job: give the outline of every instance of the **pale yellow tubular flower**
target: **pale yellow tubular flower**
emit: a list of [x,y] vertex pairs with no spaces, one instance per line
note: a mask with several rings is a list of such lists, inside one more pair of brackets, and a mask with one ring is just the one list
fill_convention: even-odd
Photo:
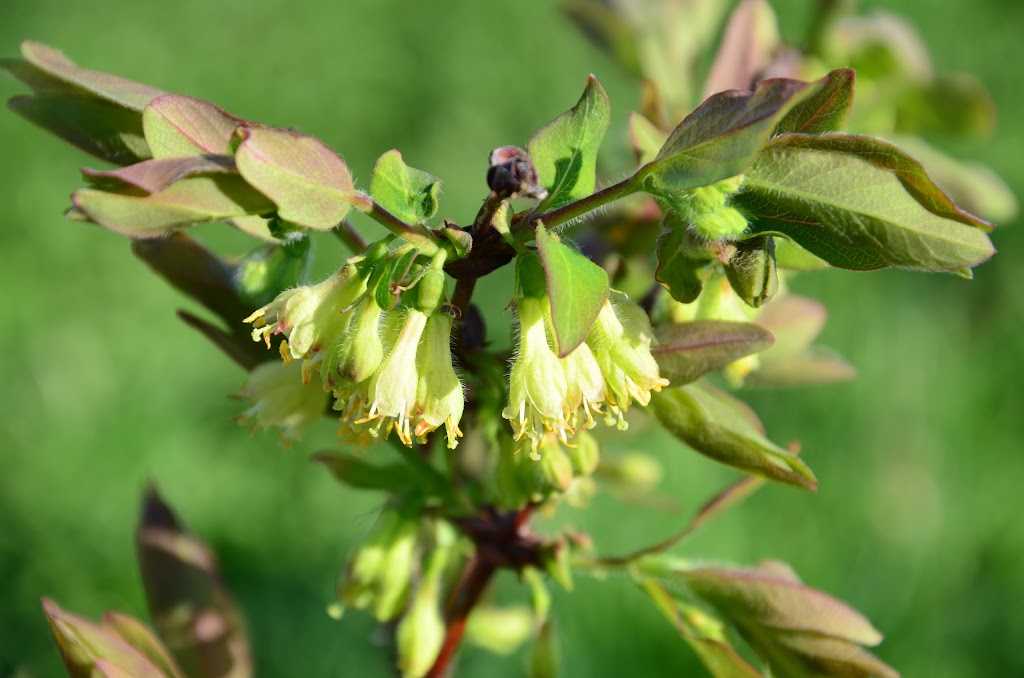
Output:
[[668,380],[660,377],[657,363],[652,356],[650,348],[654,336],[646,312],[619,292],[613,291],[601,310],[586,342],[591,347],[604,379],[605,403],[608,409],[605,420],[610,424],[616,423],[621,430],[627,427],[623,414],[627,411],[634,400],[643,406],[649,404],[651,391],[658,391],[669,384]]
[[454,450],[462,433],[458,426],[464,410],[465,400],[462,384],[454,369],[451,348],[452,316],[443,312],[436,312],[428,318],[424,334],[424,340],[417,356],[417,370],[419,374],[416,402],[417,419],[413,433],[420,442],[426,442],[426,435],[444,425],[446,430],[448,447]]
[[295,361],[283,365],[275,361],[261,364],[254,368],[241,388],[239,396],[252,401],[252,405],[238,416],[239,421],[256,429],[276,428],[281,430],[284,440],[298,439],[301,433],[325,413],[329,397],[319,386],[303,383],[301,376],[301,364]]
[[515,440],[530,439],[532,448],[536,449],[546,431],[553,431],[561,439],[565,440],[572,427],[566,419],[565,407],[567,398],[567,386],[565,372],[559,359],[552,349],[547,336],[545,314],[546,299],[523,297],[516,302],[520,323],[519,348],[510,373],[509,388],[509,403],[501,415],[512,423]]
[[351,320],[342,332],[326,344],[320,355],[324,356],[319,366],[324,390],[334,392],[356,385],[371,377],[378,368],[383,359],[384,351],[380,325],[383,312],[372,295],[367,295],[356,307],[351,315]]
[[379,371],[371,381],[369,391],[369,408],[364,418],[354,423],[359,426],[367,424],[371,435],[380,435],[382,427],[385,438],[394,430],[402,443],[408,446],[412,445],[412,422],[416,401],[418,381],[416,358],[428,317],[420,310],[409,308],[406,313],[402,328],[393,346],[382,362]]
[[[372,392],[377,372],[358,383],[340,381],[334,389],[335,402],[332,409],[340,412],[339,419],[340,424],[338,435],[342,442],[364,446],[369,445],[377,436],[377,432],[369,428],[367,424],[373,421],[370,412],[373,402]],[[402,331],[405,317],[401,311],[383,313],[383,319],[379,326],[379,336],[385,357],[392,351]],[[378,364],[377,371],[381,370]]]
[[571,353],[561,360],[565,372],[567,387],[566,416],[572,428],[577,429],[580,425],[588,429],[595,425],[593,413],[601,413],[601,403],[605,400],[604,383],[600,368],[592,351],[586,343],[582,343]]
[[324,342],[344,330],[349,319],[352,307],[366,291],[367,275],[359,271],[355,265],[350,263],[319,284],[299,287],[284,291],[268,304],[244,319],[254,325],[253,339],[265,341],[269,348],[272,334],[282,334],[287,339],[288,347],[285,359],[306,359],[320,350]]

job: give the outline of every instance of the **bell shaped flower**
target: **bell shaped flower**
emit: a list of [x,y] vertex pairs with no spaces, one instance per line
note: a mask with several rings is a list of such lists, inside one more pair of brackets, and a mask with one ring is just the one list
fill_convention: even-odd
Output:
[[381,321],[383,312],[373,295],[367,295],[355,308],[347,325],[325,344],[324,348],[314,359],[320,372],[324,390],[337,394],[346,391],[370,378],[377,370],[383,360],[384,348],[381,333]]
[[358,427],[368,423],[370,435],[379,435],[383,427],[385,438],[394,430],[405,445],[411,446],[413,441],[413,430],[419,378],[417,367],[417,355],[427,321],[427,314],[411,307],[406,313],[401,329],[383,360],[378,371],[369,384],[366,415],[353,423]]
[[622,294],[613,291],[601,310],[586,342],[591,348],[604,380],[605,403],[607,407],[606,422],[613,423],[618,422],[619,429],[625,429],[627,425],[623,416],[634,400],[644,406],[650,403],[650,393],[668,385],[668,380],[660,377],[658,366],[650,351],[653,334],[648,317],[642,309]]
[[238,418],[243,424],[250,424],[256,429],[279,428],[285,440],[297,439],[301,432],[323,415],[329,398],[318,385],[312,385],[303,382],[301,364],[295,361],[283,365],[275,361],[259,364],[250,374],[238,395],[253,402]]
[[517,442],[528,437],[533,448],[537,448],[546,431],[551,431],[564,441],[573,429],[566,417],[568,388],[565,371],[561,361],[552,349],[548,336],[548,321],[546,317],[550,312],[550,305],[546,298],[523,296],[516,301],[520,324],[519,348],[511,369],[509,381],[509,402],[502,412],[503,417],[510,420]]
[[282,347],[282,355],[286,360],[309,358],[323,347],[325,341],[334,337],[345,330],[351,318],[352,307],[366,291],[368,272],[350,263],[319,284],[294,288],[281,293],[275,299],[246,318],[245,322],[254,323],[253,339],[258,341],[262,338],[270,347],[271,335],[283,334],[288,341]]
[[566,416],[571,426],[574,430],[581,426],[588,429],[595,425],[593,413],[601,413],[600,407],[605,398],[604,383],[599,366],[589,346],[582,342],[574,351],[561,360],[565,374],[567,387]]
[[445,312],[431,314],[427,320],[422,344],[417,355],[416,366],[419,376],[416,398],[416,411],[418,419],[415,424],[413,433],[420,442],[425,442],[425,435],[443,426],[446,430],[448,447],[454,450],[462,433],[458,426],[462,416],[465,402],[462,384],[454,369],[451,348],[452,317]]

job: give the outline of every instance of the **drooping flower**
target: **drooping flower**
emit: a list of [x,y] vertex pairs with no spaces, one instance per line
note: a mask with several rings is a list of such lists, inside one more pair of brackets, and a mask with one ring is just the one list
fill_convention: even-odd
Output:
[[605,398],[604,384],[599,366],[589,346],[582,342],[578,347],[561,361],[565,372],[567,388],[566,417],[573,429],[577,429],[579,425],[589,429],[595,425],[593,413],[601,413],[600,407]]
[[329,398],[318,385],[305,383],[301,378],[302,364],[294,361],[283,365],[273,361],[259,365],[253,369],[239,393],[241,397],[252,401],[252,405],[238,416],[239,421],[259,429],[279,428],[284,439],[297,439],[303,430],[324,415]]
[[465,399],[461,382],[453,367],[451,344],[452,317],[446,313],[440,312],[429,315],[424,333],[424,339],[417,355],[416,368],[419,374],[415,408],[418,418],[412,431],[420,442],[425,442],[425,436],[443,425],[446,430],[448,447],[454,450],[462,433],[458,426],[464,410]]
[[381,429],[385,438],[394,430],[405,445],[411,446],[418,384],[419,380],[416,358],[428,317],[420,310],[409,308],[406,313],[401,329],[381,364],[378,372],[370,381],[368,392],[369,397],[365,417],[353,423],[357,426],[367,425],[371,435],[380,435]]
[[627,426],[623,416],[634,400],[644,406],[650,403],[650,393],[668,385],[668,380],[660,377],[657,363],[652,356],[650,346],[654,335],[645,311],[620,293],[613,291],[601,310],[586,342],[591,348],[604,380],[605,403],[608,409],[606,420],[609,424],[617,422],[621,430]]
[[298,287],[282,292],[272,301],[244,320],[254,324],[253,339],[257,341],[263,339],[270,347],[271,335],[282,333],[287,340],[287,345],[282,347],[282,354],[285,359],[307,359],[323,347],[323,343],[344,331],[351,318],[352,307],[366,291],[368,273],[349,263],[324,281],[315,285]]
[[547,334],[547,321],[545,315],[549,312],[549,304],[546,298],[520,297],[516,303],[520,324],[519,349],[510,372],[509,387],[509,403],[502,412],[502,416],[511,421],[516,441],[529,438],[535,450],[546,431],[552,431],[564,441],[572,428],[566,417],[568,390],[564,366],[552,349]]
[[335,393],[348,390],[370,378],[380,365],[383,359],[384,351],[380,325],[383,312],[373,295],[367,295],[352,312],[350,321],[344,329],[327,342],[318,357],[323,356],[317,367],[320,371],[324,390]]

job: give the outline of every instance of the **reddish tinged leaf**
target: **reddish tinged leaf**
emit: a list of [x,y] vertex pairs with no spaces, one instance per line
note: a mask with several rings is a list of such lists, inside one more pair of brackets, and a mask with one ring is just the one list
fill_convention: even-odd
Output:
[[32,41],[24,41],[21,46],[22,55],[26,62],[40,71],[41,75],[22,77],[16,73],[14,74],[39,92],[54,91],[65,92],[69,89],[83,91],[131,110],[141,112],[150,101],[164,93],[161,90],[116,76],[79,67],[70,60],[60,50]]
[[715,93],[731,89],[748,89],[753,86],[756,77],[763,73],[771,63],[780,42],[775,14],[767,0],[743,0],[730,16],[720,45],[705,82],[703,97],[707,97]]
[[701,383],[669,388],[652,396],[650,407],[652,413],[670,433],[699,453],[722,463],[755,475],[813,490],[817,490],[817,481],[808,467],[792,453],[770,442],[758,428],[756,418],[751,419],[749,407],[723,392]]
[[126,669],[129,675],[144,678],[159,678],[164,675],[141,653],[113,632],[81,617],[64,611],[53,600],[43,599],[42,606],[50,625],[67,671],[72,678],[90,678],[98,660],[104,659]]
[[812,675],[836,676],[846,678],[899,678],[899,673],[869,652],[855,644],[846,640],[811,633],[793,632],[777,632],[770,636],[778,648],[774,654],[778,655],[780,651],[789,653]]
[[230,142],[235,131],[245,121],[206,101],[183,95],[167,94],[154,99],[143,111],[142,122],[146,140],[156,158],[166,158],[204,154],[228,155]]
[[743,189],[733,199],[749,218],[754,232],[783,234],[834,266],[867,271],[894,265],[915,269],[959,273],[990,258],[994,250],[980,220],[957,209],[920,170],[921,166],[893,146],[872,138],[832,134],[824,135],[782,135],[766,145],[745,175]]
[[777,123],[813,86],[809,83],[787,79],[772,79],[761,82],[754,92],[731,90],[713,95],[681,122],[673,131],[655,159],[638,171],[637,176],[645,181],[646,188],[656,195],[670,195],[676,192],[710,184],[742,173],[751,163]]
[[145,656],[151,662],[168,678],[184,678],[163,644],[146,625],[134,618],[123,613],[110,611],[104,614],[101,623],[102,627],[114,633]]
[[853,102],[855,78],[855,72],[851,69],[835,69],[818,81],[818,85],[810,95],[795,106],[781,119],[773,132],[773,136],[791,133],[818,134],[842,131],[845,127]]
[[691,647],[710,672],[716,678],[763,678],[763,674],[749,664],[729,645],[724,636],[716,637],[710,634],[703,634],[681,614],[678,601],[660,584],[649,579],[642,582],[642,586],[655,605],[672,624]]
[[132,164],[153,156],[144,138],[138,114],[108,102],[81,95],[64,95],[42,94],[17,96],[8,101],[8,106],[17,114],[68,143],[102,160],[119,165]]
[[252,674],[249,648],[241,617],[229,593],[221,580],[215,556],[202,542],[185,532],[170,509],[153,488],[149,488],[145,497],[136,537],[140,566],[150,614],[158,631],[185,674],[191,678],[242,678]]
[[243,140],[236,153],[236,162],[243,177],[252,185],[269,197],[276,205],[281,218],[307,228],[326,230],[334,227],[344,219],[352,205],[360,202],[347,166],[329,147],[317,139],[280,129],[266,128],[248,128],[243,131]]
[[133,237],[144,238],[162,235],[179,228],[253,214],[262,214],[273,210],[273,205],[262,195],[254,190],[237,174],[224,173],[188,177],[180,180],[161,191],[147,195],[138,195],[81,188],[72,195],[73,205],[92,221],[116,232]]
[[765,570],[706,567],[678,571],[695,595],[721,611],[738,624],[747,625],[753,624],[774,629],[817,633],[872,647],[882,641],[882,636],[863,615],[831,596]]
[[84,168],[82,173],[86,180],[98,186],[117,188],[127,184],[148,193],[154,193],[164,190],[177,181],[197,174],[219,174],[236,172],[234,163],[229,157],[207,155],[156,159],[148,160],[114,170],[103,171]]
[[738,359],[764,350],[771,346],[774,340],[770,332],[756,324],[711,320],[698,320],[684,323],[659,327],[656,331],[658,342],[650,351],[658,362],[661,375],[667,378],[674,387],[695,381],[705,374],[721,369]]
[[893,144],[875,137],[849,134],[828,134],[822,135],[789,134],[773,139],[766,149],[782,148],[799,149],[852,155],[867,161],[873,166],[893,173],[907,191],[929,212],[947,219],[988,230],[993,228],[992,224],[958,207],[934,182],[920,163]]

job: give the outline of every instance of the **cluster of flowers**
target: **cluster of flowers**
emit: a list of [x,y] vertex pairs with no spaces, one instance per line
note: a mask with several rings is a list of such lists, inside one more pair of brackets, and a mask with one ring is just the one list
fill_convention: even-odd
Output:
[[522,291],[516,301],[520,327],[519,348],[510,373],[509,402],[502,415],[511,422],[516,440],[530,443],[533,457],[537,457],[537,450],[553,437],[565,443],[579,430],[592,428],[595,424],[594,413],[603,416],[607,424],[623,429],[628,426],[623,416],[634,400],[644,407],[650,403],[651,392],[668,385],[668,380],[659,376],[658,366],[651,353],[653,334],[647,313],[621,293],[612,291],[602,308],[586,340],[564,358],[559,358],[553,347],[556,345],[549,298],[544,294],[528,294]]
[[286,434],[296,432],[309,418],[321,416],[326,408],[326,398],[295,393],[296,386],[281,385],[282,390],[292,394],[293,412],[287,412],[283,396],[273,397],[270,381],[281,382],[292,377],[295,384],[312,382],[314,370],[319,372],[323,392],[334,398],[334,409],[340,411],[341,437],[352,442],[364,442],[370,437],[386,437],[393,431],[405,445],[426,441],[426,435],[444,426],[449,447],[455,448],[462,433],[459,427],[464,405],[463,387],[453,365],[450,343],[453,320],[450,314],[439,306],[438,285],[425,282],[435,275],[444,275],[440,268],[427,268],[421,273],[417,303],[385,311],[378,303],[375,286],[388,283],[373,274],[381,270],[381,254],[357,257],[320,284],[289,289],[245,320],[254,324],[253,338],[270,344],[272,336],[283,335],[280,349],[287,368],[292,362],[302,365],[285,376],[279,368],[273,377],[263,375],[275,370],[272,365],[261,366],[251,377],[241,393],[255,403],[245,415],[263,425],[293,424]]
[[[346,441],[361,442],[393,433],[408,447],[443,426],[450,449],[457,446],[465,401],[462,384],[455,370],[450,346],[453,318],[439,303],[445,286],[441,267],[426,267],[418,279],[414,303],[387,310],[380,307],[376,287],[387,282],[376,275],[387,248],[353,259],[322,283],[287,290],[245,320],[254,324],[253,337],[270,345],[272,337],[282,334],[280,348],[286,369],[269,363],[256,369],[241,393],[255,404],[242,416],[264,426],[278,426],[293,435],[325,412],[329,393],[342,425],[339,433]],[[612,291],[585,341],[563,359],[556,354],[550,302],[545,293],[531,294],[519,292],[516,301],[520,330],[519,347],[510,372],[509,401],[502,414],[511,423],[516,441],[530,446],[532,459],[539,459],[538,449],[554,439],[567,444],[578,431],[595,426],[595,414],[624,430],[624,414],[634,401],[646,407],[653,392],[668,385],[651,354],[652,330],[646,313],[622,294]],[[314,371],[319,373],[323,391],[300,386],[312,383]]]

